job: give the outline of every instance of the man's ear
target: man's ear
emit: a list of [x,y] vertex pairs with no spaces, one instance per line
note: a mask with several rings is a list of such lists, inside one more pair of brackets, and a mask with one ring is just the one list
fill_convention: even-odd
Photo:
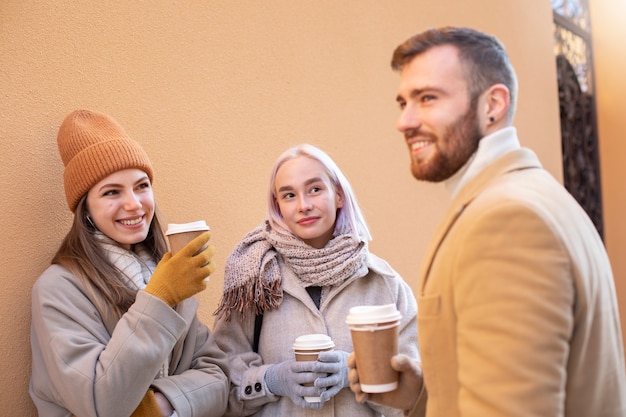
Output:
[[503,121],[507,122],[506,119],[510,104],[510,93],[508,88],[503,84],[494,84],[483,95],[483,106],[481,106],[483,111],[482,120],[485,120],[487,126],[494,124],[498,124]]

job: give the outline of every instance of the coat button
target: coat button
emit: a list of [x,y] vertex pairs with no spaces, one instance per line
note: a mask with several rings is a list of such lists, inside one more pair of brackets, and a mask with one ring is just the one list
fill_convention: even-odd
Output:
[[262,387],[261,383],[257,382],[254,387],[256,392],[261,392],[262,388]]
[[252,387],[250,386],[246,386],[245,389],[245,393],[246,395],[250,395],[252,392]]

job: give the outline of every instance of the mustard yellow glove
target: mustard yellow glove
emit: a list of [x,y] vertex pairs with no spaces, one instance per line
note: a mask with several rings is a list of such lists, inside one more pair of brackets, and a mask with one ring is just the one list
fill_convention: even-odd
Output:
[[165,254],[157,266],[144,291],[161,299],[169,305],[173,306],[207,288],[204,279],[214,272],[216,266],[211,261],[214,254],[215,248],[208,244],[210,237],[210,232],[205,232],[194,239],[172,257],[171,252]]
[[158,406],[155,396],[154,392],[152,390],[148,390],[139,405],[131,415],[130,417],[160,417],[162,414]]
[[162,414],[158,406],[154,392],[152,390],[148,390],[148,392],[143,396],[142,400],[138,406],[131,415],[130,417],[160,417]]

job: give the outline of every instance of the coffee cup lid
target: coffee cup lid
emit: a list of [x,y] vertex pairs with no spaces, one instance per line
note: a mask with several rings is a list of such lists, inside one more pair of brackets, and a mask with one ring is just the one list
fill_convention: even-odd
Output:
[[346,319],[346,324],[351,325],[383,323],[396,321],[402,318],[401,314],[397,309],[395,304],[386,304],[388,305],[368,306],[358,306],[350,308],[349,313]]
[[172,223],[168,224],[168,228],[166,232],[166,235],[181,233],[193,231],[206,231],[210,230],[210,228],[203,219],[199,221],[191,222],[190,223],[178,224]]
[[328,335],[322,334],[310,334],[304,335],[298,337],[293,344],[293,350],[315,350],[332,348],[335,346],[333,341]]

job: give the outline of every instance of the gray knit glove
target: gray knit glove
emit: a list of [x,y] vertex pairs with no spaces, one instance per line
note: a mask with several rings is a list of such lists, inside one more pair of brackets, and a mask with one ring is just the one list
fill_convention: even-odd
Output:
[[297,405],[303,408],[320,409],[323,403],[309,403],[302,397],[315,397],[320,396],[320,388],[313,386],[304,386],[303,384],[307,383],[312,384],[318,377],[323,376],[312,371],[317,361],[303,361],[299,362],[293,359],[270,366],[265,373],[265,383],[272,394],[279,396],[287,396]]
[[347,360],[350,355],[346,352],[338,350],[332,350],[334,351],[320,352],[318,356],[318,361],[313,370],[316,372],[326,374],[327,376],[319,378],[315,381],[315,386],[323,389],[320,398],[322,403],[326,402],[340,392],[340,390],[349,386]]

